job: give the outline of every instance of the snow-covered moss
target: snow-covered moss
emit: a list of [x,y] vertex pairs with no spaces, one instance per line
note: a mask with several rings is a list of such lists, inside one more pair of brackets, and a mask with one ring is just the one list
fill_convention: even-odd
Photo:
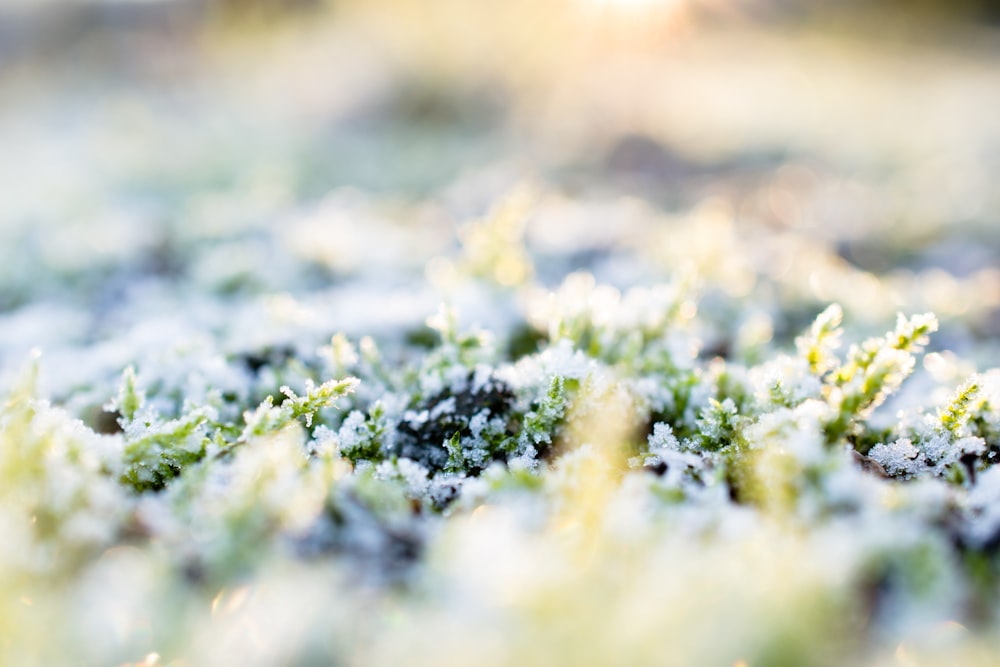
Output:
[[[131,660],[144,635],[130,625],[119,640],[80,642],[86,628],[107,628],[112,614],[89,618],[73,605],[106,594],[130,614],[146,603],[152,632],[146,647],[172,657],[217,658],[212,632],[233,633],[238,613],[261,614],[263,599],[300,600],[301,628],[267,626],[286,661],[341,660],[366,652],[391,660],[439,655],[442,646],[472,660],[466,640],[494,646],[504,664],[535,643],[555,661],[569,659],[539,635],[586,632],[606,650],[599,660],[643,664],[668,654],[686,664],[813,664],[811,650],[826,645],[837,663],[876,659],[882,643],[949,618],[994,628],[997,614],[988,594],[1000,579],[995,479],[1000,435],[996,370],[978,374],[957,388],[922,375],[917,360],[938,324],[933,316],[899,317],[894,331],[876,337],[836,304],[770,340],[758,333],[752,346],[726,323],[727,311],[740,307],[689,276],[616,282],[579,270],[547,286],[523,230],[525,211],[501,208],[466,229],[455,257],[444,259],[471,292],[446,295],[451,304],[384,327],[362,307],[325,319],[330,305],[386,297],[386,291],[265,295],[251,305],[213,300],[233,321],[213,328],[196,316],[166,338],[154,328],[123,331],[120,354],[95,346],[99,361],[46,402],[32,379],[7,391],[0,437],[0,583],[15,585],[44,611],[24,622],[27,636],[52,623],[60,642],[96,663]],[[664,654],[661,629],[692,634]],[[0,623],[16,617],[14,603],[1,602]],[[223,663],[248,659],[240,641]],[[117,588],[108,584],[118,566],[130,578]],[[487,240],[501,237],[505,245],[491,252]],[[736,627],[738,638],[711,641]]]

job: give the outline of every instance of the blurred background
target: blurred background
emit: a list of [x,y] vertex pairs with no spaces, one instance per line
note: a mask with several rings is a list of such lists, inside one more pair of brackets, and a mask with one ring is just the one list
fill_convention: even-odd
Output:
[[426,263],[457,245],[456,225],[481,216],[516,185],[528,183],[541,195],[524,235],[540,282],[556,285],[568,271],[584,269],[619,287],[668,274],[691,263],[708,284],[751,306],[727,306],[720,317],[751,321],[763,311],[778,342],[786,341],[829,301],[842,301],[850,319],[882,332],[898,311],[935,310],[945,321],[938,343],[985,366],[1000,362],[1000,188],[1000,10],[990,2],[760,0],[189,0],[3,0],[0,7],[0,345],[4,364],[19,362],[30,346],[97,341],[126,321],[208,293],[226,301],[276,292],[300,294],[360,280],[391,283],[440,278]]

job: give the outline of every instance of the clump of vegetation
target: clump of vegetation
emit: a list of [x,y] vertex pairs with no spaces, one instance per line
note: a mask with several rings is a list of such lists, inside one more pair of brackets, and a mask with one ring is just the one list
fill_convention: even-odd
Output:
[[[857,532],[836,562],[824,556],[826,571],[793,570],[824,602],[817,609],[801,600],[788,603],[813,615],[760,625],[755,630],[757,656],[804,655],[780,636],[810,637],[811,623],[871,614],[874,633],[888,604],[914,613],[986,603],[975,582],[1000,580],[992,549],[1000,524],[988,500],[996,494],[997,404],[996,373],[972,376],[951,398],[888,422],[876,420],[879,408],[901,389],[938,322],[931,316],[900,317],[893,332],[851,346],[842,360],[836,350],[846,331],[837,305],[825,309],[791,349],[752,365],[719,358],[701,360],[692,341],[694,311],[675,285],[630,291],[624,297],[579,275],[553,297],[554,320],[542,328],[536,351],[505,358],[505,346],[481,330],[461,331],[455,311],[446,309],[430,320],[437,340],[405,339],[399,366],[389,366],[375,341],[366,338],[360,353],[342,333],[312,358],[263,357],[252,377],[281,375],[303,388],[300,393],[285,385],[255,406],[239,406],[239,393],[224,397],[219,389],[175,407],[166,373],[139,363],[127,367],[104,409],[117,417],[120,432],[102,435],[36,397],[32,374],[6,399],[0,465],[6,506],[21,523],[3,561],[3,576],[20,578],[32,595],[52,595],[55,572],[87,587],[103,554],[130,544],[138,560],[188,587],[169,594],[174,604],[195,604],[188,597],[246,582],[261,588],[273,573],[332,561],[377,590],[418,590],[437,577],[460,587],[468,562],[451,562],[467,547],[477,559],[477,519],[486,508],[529,508],[527,524],[485,522],[507,542],[496,558],[518,560],[533,539],[558,552],[584,545],[603,568],[619,557],[615,525],[624,520],[634,549],[680,549],[675,531],[694,531],[708,559],[719,549],[750,549],[746,534],[726,527],[745,511],[778,559],[800,553],[816,559],[846,523]],[[525,605],[550,592],[549,555],[518,578],[502,577]],[[183,617],[163,605],[155,608],[159,637],[185,646]],[[771,594],[739,584],[751,614],[778,604]],[[441,604],[437,593],[410,601],[412,613]],[[721,562],[706,583],[714,590],[731,566]],[[312,592],[316,610],[346,604]],[[788,525],[807,532],[806,542],[790,546]],[[232,373],[247,372],[239,355],[229,355]],[[590,587],[604,575],[571,574]],[[840,623],[832,631],[855,634],[859,627]],[[114,656],[134,645],[127,642],[106,648]],[[688,581],[685,595],[700,596],[702,589]],[[877,571],[878,595],[866,591]],[[520,611],[503,621],[517,627]],[[288,650],[307,651],[311,639]],[[348,585],[338,595],[361,595]]]

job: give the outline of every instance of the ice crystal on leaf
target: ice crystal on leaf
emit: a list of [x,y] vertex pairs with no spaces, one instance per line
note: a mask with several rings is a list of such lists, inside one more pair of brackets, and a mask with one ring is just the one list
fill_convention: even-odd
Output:
[[930,314],[919,315],[908,319],[900,314],[894,331],[881,338],[870,339],[859,345],[853,345],[848,353],[846,362],[831,371],[825,390],[827,399],[836,411],[836,416],[826,424],[827,441],[833,443],[852,432],[858,421],[880,405],[891,392],[898,388],[915,367],[915,354],[919,353],[927,343],[929,334],[937,330],[938,324],[936,318]]
[[727,398],[720,402],[715,399],[709,399],[709,404],[701,413],[697,421],[697,425],[699,436],[697,446],[708,451],[716,451],[739,444],[743,421],[738,414],[737,406],[731,398]]
[[307,380],[305,395],[299,396],[285,385],[280,390],[285,397],[278,406],[274,406],[274,396],[268,396],[255,410],[244,413],[246,425],[240,438],[244,439],[259,436],[282,429],[297,419],[301,419],[307,428],[312,426],[313,419],[320,410],[335,404],[336,400],[354,391],[358,383],[357,378],[349,378],[342,380],[330,380],[318,386]]
[[889,444],[878,443],[869,453],[870,457],[881,464],[890,475],[908,477],[912,477],[925,470],[927,466],[926,455],[914,446],[911,438],[900,438]]
[[839,304],[832,304],[815,319],[808,333],[796,339],[796,345],[800,355],[804,357],[811,371],[821,377],[836,367],[840,363],[834,352],[840,347],[842,331],[841,327],[843,315],[842,309]]
[[907,435],[890,444],[878,444],[871,451],[870,456],[881,463],[890,474],[911,477],[921,472],[931,472],[937,475],[946,475],[951,481],[962,484],[969,482],[991,462],[984,460],[990,450],[986,439],[978,434],[976,426],[988,412],[988,400],[981,396],[981,379],[974,376],[965,382],[956,392],[952,399],[933,414],[925,414],[920,420],[904,429]]

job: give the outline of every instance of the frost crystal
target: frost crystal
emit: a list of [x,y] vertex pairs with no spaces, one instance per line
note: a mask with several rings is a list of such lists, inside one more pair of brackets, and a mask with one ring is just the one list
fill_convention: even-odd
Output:
[[881,464],[889,474],[907,477],[912,477],[927,469],[926,455],[915,447],[909,438],[900,438],[888,444],[877,444],[869,453],[870,457]]

